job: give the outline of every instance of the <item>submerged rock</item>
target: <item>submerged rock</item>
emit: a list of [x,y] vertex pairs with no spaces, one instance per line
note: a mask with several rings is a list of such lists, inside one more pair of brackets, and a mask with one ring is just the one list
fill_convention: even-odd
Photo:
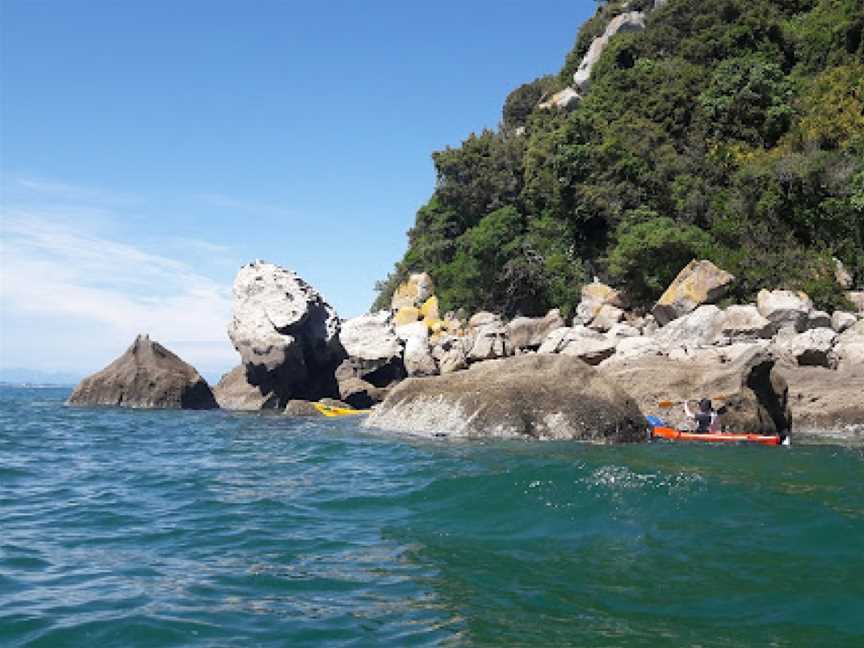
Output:
[[71,405],[105,405],[140,408],[210,409],[218,406],[210,387],[195,369],[166,348],[143,334],[138,336],[126,352],[102,370],[82,380],[76,387],[66,402]]
[[394,389],[380,406],[374,410],[367,422],[369,426],[431,436],[439,434],[476,438],[496,437],[504,438],[576,439],[606,442],[631,442],[645,440],[644,419],[634,400],[595,370],[576,358],[558,355],[530,354],[475,364],[467,371],[431,378],[406,380]]

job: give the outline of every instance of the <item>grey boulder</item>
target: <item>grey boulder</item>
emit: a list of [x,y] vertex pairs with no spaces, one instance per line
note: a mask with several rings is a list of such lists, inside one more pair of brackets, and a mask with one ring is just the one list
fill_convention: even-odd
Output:
[[140,334],[122,355],[100,371],[82,380],[76,387],[66,402],[70,405],[101,405],[137,408],[203,409],[218,408],[217,403],[209,386],[196,370],[162,345],[150,339],[148,335]]
[[428,436],[440,435],[475,438],[508,438],[575,439],[603,442],[632,442],[645,440],[645,425],[643,416],[633,399],[586,364],[576,358],[558,355],[528,354],[509,358],[479,363],[467,370],[448,375],[422,379],[408,379],[393,389],[384,402],[372,412],[367,422],[368,426]]

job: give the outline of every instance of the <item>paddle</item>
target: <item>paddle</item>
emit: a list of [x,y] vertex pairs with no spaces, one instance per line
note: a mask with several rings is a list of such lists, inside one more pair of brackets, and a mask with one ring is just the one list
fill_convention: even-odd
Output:
[[[671,408],[675,406],[683,403],[683,401],[662,400],[658,402],[658,407],[665,409]],[[728,396],[712,396],[711,399],[713,401],[724,401],[728,399]]]

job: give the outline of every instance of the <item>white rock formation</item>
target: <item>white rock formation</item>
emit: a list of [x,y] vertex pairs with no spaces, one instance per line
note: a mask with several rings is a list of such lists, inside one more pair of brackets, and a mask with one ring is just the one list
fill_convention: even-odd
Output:
[[334,371],[345,355],[339,340],[340,321],[335,311],[314,288],[293,272],[270,263],[256,261],[241,268],[235,279],[233,287],[234,304],[232,321],[228,329],[228,334],[244,365],[250,383],[260,387],[265,394],[275,392],[282,404],[291,398],[315,399],[337,393]]
[[757,307],[760,314],[774,324],[777,329],[790,329],[801,333],[806,329],[808,316],[813,307],[811,300],[805,293],[785,290],[761,290],[757,297]]
[[618,33],[625,32],[641,31],[645,26],[645,13],[635,11],[621,14],[615,17],[610,21],[602,35],[594,39],[588,51],[583,58],[573,76],[573,87],[582,94],[589,88],[592,69],[600,58],[611,38]]

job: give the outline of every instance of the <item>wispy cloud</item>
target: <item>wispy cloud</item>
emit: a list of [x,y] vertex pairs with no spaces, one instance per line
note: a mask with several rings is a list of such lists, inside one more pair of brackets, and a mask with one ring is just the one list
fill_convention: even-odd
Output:
[[[0,225],[3,258],[0,264],[0,292],[4,319],[28,318],[56,322],[59,335],[68,319],[88,323],[75,329],[104,343],[106,357],[118,355],[138,332],[149,332],[151,336],[170,347],[176,342],[189,351],[183,357],[203,371],[212,371],[230,365],[236,357],[226,338],[225,328],[230,316],[230,290],[181,260],[146,250],[136,245],[107,238],[69,225],[38,212],[23,210],[5,210]],[[44,340],[9,339],[4,335],[4,345],[26,348],[37,355]],[[89,339],[86,346],[93,348],[93,340]],[[41,367],[47,363],[34,359]],[[65,370],[74,367],[55,365]]]
[[111,205],[128,204],[137,201],[137,197],[131,194],[119,192],[98,187],[85,186],[43,178],[16,175],[11,177],[12,183],[17,189],[45,197],[66,202],[83,203],[94,205]]
[[301,215],[296,211],[281,205],[235,198],[223,194],[213,193],[206,193],[204,194],[199,194],[198,198],[204,203],[213,207],[230,209],[242,212],[247,212],[265,215],[280,216],[288,217]]

